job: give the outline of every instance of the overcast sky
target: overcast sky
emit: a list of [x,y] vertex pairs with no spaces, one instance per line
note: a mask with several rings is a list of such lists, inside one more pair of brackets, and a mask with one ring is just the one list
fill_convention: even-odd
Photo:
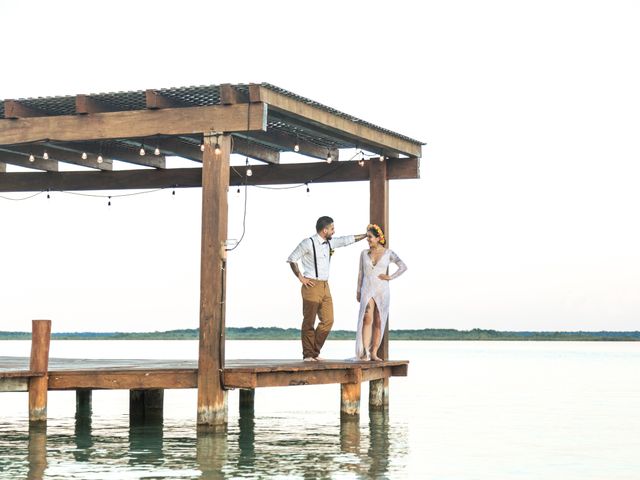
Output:
[[[0,3],[3,37],[0,99],[224,83],[269,82],[392,130],[426,142],[421,163],[421,179],[391,182],[390,235],[392,247],[409,266],[408,272],[392,283],[391,328],[492,328],[506,330],[640,330],[640,63],[640,3],[633,1],[509,1],[195,2],[127,1],[92,2],[6,1]],[[198,327],[201,190],[185,189],[111,200],[54,193],[19,202],[1,199],[0,330],[29,330],[31,318],[52,318],[54,331],[135,331]],[[302,238],[312,235],[318,215],[334,216],[338,235],[363,232],[368,220],[368,183],[347,183],[281,191],[249,189],[246,240],[229,256],[227,326],[299,327],[302,318],[299,286],[284,260]],[[365,243],[338,250],[333,260],[331,279],[337,329],[354,329],[357,321],[355,294],[358,256]],[[238,238],[242,229],[242,196],[230,189],[229,238]]]

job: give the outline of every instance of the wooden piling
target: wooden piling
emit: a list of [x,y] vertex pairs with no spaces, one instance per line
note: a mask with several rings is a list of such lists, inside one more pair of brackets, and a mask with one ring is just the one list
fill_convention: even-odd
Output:
[[[374,223],[380,226],[385,233],[386,245],[388,249],[389,241],[389,192],[388,169],[388,159],[383,161],[372,160],[369,165],[370,187],[370,223]],[[389,401],[388,397],[389,387],[389,378],[370,381],[369,407],[375,409],[383,409],[388,407]],[[389,328],[390,318],[388,318],[380,347],[377,353],[378,357],[384,360],[389,360]]]
[[136,389],[130,391],[130,421],[134,423],[139,421],[144,422],[151,420],[157,420],[163,418],[163,409],[164,389]]
[[231,150],[231,136],[227,135],[204,135],[204,145],[202,175],[202,198],[201,286],[199,346],[198,379],[198,402],[197,423],[200,428],[223,426],[227,424],[227,395],[223,388],[222,371],[224,366],[225,296],[227,224],[228,214],[227,191],[229,183],[229,162]]
[[42,375],[29,378],[29,422],[46,422],[47,416],[48,369],[51,327],[51,320],[32,320],[32,337],[30,363],[30,372]]
[[241,414],[246,413],[251,413],[254,411],[255,395],[255,389],[240,389],[239,394],[239,407]]
[[76,392],[76,418],[81,418],[90,417],[92,412],[92,390],[86,389],[77,389]]
[[358,416],[360,412],[361,383],[343,383],[341,386],[341,417],[351,417]]

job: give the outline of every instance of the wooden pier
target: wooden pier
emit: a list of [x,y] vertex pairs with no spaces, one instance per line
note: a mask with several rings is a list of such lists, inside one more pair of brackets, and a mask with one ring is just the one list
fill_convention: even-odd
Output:
[[[388,407],[388,378],[407,374],[407,361],[389,361],[388,325],[378,355],[384,362],[353,362],[331,361],[307,363],[293,360],[225,360],[225,334],[228,206],[227,197],[228,187],[337,182],[370,181],[370,222],[381,226],[389,240],[389,180],[418,178],[422,143],[269,84],[230,84],[0,101],[0,192],[31,192],[202,187],[202,199],[199,343],[198,362],[77,360],[48,359],[50,321],[34,321],[31,357],[27,366],[26,359],[0,358],[0,391],[29,391],[29,419],[35,423],[45,421],[48,390],[77,390],[77,407],[90,410],[92,389],[118,388],[131,390],[131,411],[150,415],[161,410],[164,388],[198,388],[197,423],[202,429],[227,425],[227,389],[241,389],[241,405],[252,406],[255,388],[333,383],[341,385],[341,412],[347,416],[358,416],[361,382],[371,381],[369,404],[375,409]],[[166,159],[169,155],[200,163],[196,168],[167,168]],[[320,160],[280,163],[280,152],[291,152]],[[57,168],[64,163],[84,166],[86,171],[65,171]],[[357,154],[346,161],[340,159],[340,149],[355,149]],[[247,158],[243,166],[234,166],[230,161],[233,153]],[[113,169],[114,161],[138,166],[134,169]],[[17,165],[30,171],[9,172],[6,165]],[[249,158],[264,164],[249,167]]]

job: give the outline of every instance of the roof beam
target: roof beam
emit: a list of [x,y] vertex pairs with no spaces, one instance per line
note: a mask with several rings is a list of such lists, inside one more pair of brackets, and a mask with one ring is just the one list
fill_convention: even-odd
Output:
[[[0,192],[51,191],[140,189],[157,188],[200,187],[202,180],[202,168],[184,168],[182,169],[148,170],[129,170],[97,172],[56,172],[40,173],[18,172],[5,173],[0,176]],[[365,162],[364,166],[359,166],[358,162],[335,162],[331,164],[324,162],[301,164],[259,165],[252,166],[253,177],[244,177],[245,167],[234,167],[230,169],[230,185],[242,185],[248,180],[248,185],[267,185],[362,181],[369,180],[369,161],[379,161],[374,159]],[[402,158],[388,161],[387,179],[410,179],[419,178],[419,158]]]
[[46,160],[36,157],[33,162],[29,161],[29,155],[25,155],[0,149],[0,162],[31,169],[42,170],[49,172],[58,172],[58,162],[52,159]]
[[213,131],[220,132],[251,131],[255,130],[262,131],[266,130],[267,106],[262,103],[254,104],[220,105],[195,107],[111,112],[86,115],[71,115],[10,119],[0,119],[0,145],[17,144],[47,140],[56,142],[148,137],[162,135],[186,135]]
[[233,148],[232,152],[272,164],[280,164],[280,155],[279,151],[250,141],[243,137],[233,136]]
[[51,160],[63,162],[103,170],[112,170],[112,161],[109,159],[105,159],[99,164],[97,160],[97,155],[92,154],[88,154],[86,159],[82,159],[82,152],[74,152],[48,144],[46,145],[35,144],[30,146],[8,146],[6,150],[27,155],[33,154],[37,157],[43,157],[45,152]]
[[[74,151],[80,155],[84,152],[95,156],[102,155],[104,159],[117,160],[122,162],[155,168],[166,169],[166,159],[163,155],[157,156],[150,150],[154,149],[153,144],[145,144],[145,148],[146,154],[143,156],[139,155],[139,149],[143,143],[136,143],[135,147],[129,148],[111,143],[104,143],[104,144],[88,142],[58,143],[47,142],[47,145],[52,145],[61,150]],[[5,148],[13,149],[15,147],[9,146]]]
[[303,139],[287,133],[276,130],[268,130],[265,132],[252,132],[250,137],[270,146],[277,149],[288,151],[295,151],[295,145],[297,144],[299,148],[297,153],[311,157],[325,160],[329,151],[335,161],[339,158],[339,150],[336,148],[329,149],[315,144]]
[[26,105],[19,101],[15,100],[4,100],[4,115],[5,119],[15,119],[27,117],[32,117],[45,116],[49,114],[39,109]]
[[79,114],[87,114],[119,111],[118,107],[115,106],[85,94],[78,94],[75,99],[76,113]]
[[249,100],[249,96],[242,92],[238,90],[230,84],[221,84],[219,88],[220,92],[220,103],[224,105],[230,105],[240,103],[247,103]]
[[6,168],[7,164],[3,162],[0,162],[0,173],[4,173],[6,172]]
[[145,97],[146,107],[149,109],[157,109],[174,108],[189,107],[193,105],[187,103],[171,97],[162,94],[153,89],[149,89],[145,91]]
[[341,133],[351,139],[353,143],[363,147],[367,145],[373,147],[373,151],[382,150],[385,155],[393,156],[398,153],[417,157],[421,156],[421,144],[404,139],[397,136],[368,126],[306,103],[298,99],[287,96],[263,86],[259,85],[253,87],[253,94],[249,93],[253,98],[268,104],[270,109],[307,122],[319,128],[333,132]]

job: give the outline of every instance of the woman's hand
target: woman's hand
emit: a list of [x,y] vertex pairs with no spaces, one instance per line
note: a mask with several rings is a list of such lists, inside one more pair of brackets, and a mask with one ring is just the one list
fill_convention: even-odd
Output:
[[390,276],[386,274],[380,274],[378,277],[379,279],[387,281],[391,280],[391,276]]
[[359,302],[360,304],[361,299],[361,295],[359,291],[356,296],[358,304]]

